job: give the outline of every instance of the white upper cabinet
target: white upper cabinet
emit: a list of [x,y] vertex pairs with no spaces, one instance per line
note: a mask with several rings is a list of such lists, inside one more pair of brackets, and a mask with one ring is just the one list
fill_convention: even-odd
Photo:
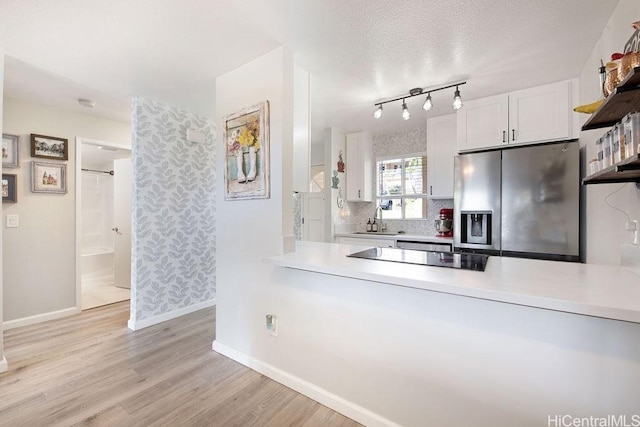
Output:
[[508,144],[507,137],[509,106],[509,99],[508,94],[503,94],[469,101],[465,101],[464,105],[457,113],[457,132],[458,150],[463,151],[480,149],[490,147],[494,147]]
[[577,138],[579,132],[577,119],[571,109],[571,105],[577,97],[577,81],[571,80],[512,92],[491,97],[468,101],[457,113],[458,151],[466,151],[490,148],[497,148],[512,144],[527,144]]
[[429,198],[444,198],[448,199],[453,198],[454,174],[454,157],[456,153],[456,113],[427,119],[427,181],[429,186],[428,193]]
[[556,83],[509,93],[509,143],[525,143],[550,141],[570,138],[571,107],[569,102],[570,88],[570,81],[564,81]]
[[346,134],[346,195],[347,201],[366,202],[372,201],[372,141],[369,134],[364,132]]

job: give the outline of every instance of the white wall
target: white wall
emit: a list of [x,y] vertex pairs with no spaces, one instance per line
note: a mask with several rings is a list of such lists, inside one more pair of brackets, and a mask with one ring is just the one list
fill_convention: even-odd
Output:
[[[3,279],[1,274],[0,277],[0,373],[7,371],[7,364],[3,349],[3,299]],[[0,50],[0,99],[3,99],[4,65],[4,53]],[[4,132],[3,123],[3,103],[0,101],[0,133]],[[0,271],[2,271],[3,265],[3,256],[2,245],[0,245]],[[0,216],[0,220],[4,221],[4,205],[0,209],[1,214]],[[3,238],[3,228],[0,224],[0,242]],[[0,169],[2,169],[1,164]]]
[[[631,242],[631,234],[625,230],[626,216],[604,204],[604,197],[626,184],[599,184],[586,187],[586,221],[587,263],[620,265],[620,244]],[[580,94],[580,104],[590,103],[598,99],[598,68],[602,58],[606,63],[612,52],[621,52],[626,42],[633,33],[631,25],[640,15],[640,3],[636,0],[620,0],[605,29],[579,76]],[[640,220],[640,191],[633,183],[629,183],[620,191],[608,199],[611,204],[627,212],[631,219]],[[580,139],[581,146],[587,146],[586,162],[595,157],[595,140],[606,132],[607,128],[581,132]],[[583,115],[583,121],[587,119],[589,115]]]
[[[89,115],[66,111],[26,101],[4,97],[4,133],[20,135],[20,167],[9,172],[17,174],[18,202],[14,204],[3,204],[4,214],[19,214],[19,228],[3,229],[4,269],[3,273],[4,321],[16,325],[15,321],[27,318],[35,320],[40,316],[65,310],[73,310],[76,306],[75,251],[75,137],[82,137],[128,145],[131,137],[130,125]],[[69,159],[67,163],[67,195],[31,193],[30,133],[66,138],[69,142]]]
[[221,188],[217,195],[217,238],[218,258],[216,274],[217,298],[216,340],[245,353],[266,356],[269,337],[263,333],[266,314],[272,312],[277,296],[270,293],[270,277],[274,268],[262,262],[263,257],[284,253],[286,237],[293,234],[292,170],[291,163],[293,123],[293,66],[292,53],[283,48],[279,48],[244,65],[216,79],[216,120],[221,140],[224,132],[224,116],[266,100],[270,102],[270,154],[271,198],[265,199],[225,201],[224,196],[224,165],[226,142],[217,145],[217,178]]

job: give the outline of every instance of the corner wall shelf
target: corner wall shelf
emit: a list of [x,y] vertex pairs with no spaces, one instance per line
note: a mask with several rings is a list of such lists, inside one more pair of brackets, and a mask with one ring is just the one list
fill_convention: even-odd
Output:
[[583,185],[605,183],[610,183],[633,182],[640,183],[640,155],[637,154],[620,162],[613,166],[604,169],[584,178],[582,182]]
[[634,68],[607,98],[604,102],[591,116],[582,127],[583,131],[613,126],[623,118],[626,114],[640,109],[640,67]]

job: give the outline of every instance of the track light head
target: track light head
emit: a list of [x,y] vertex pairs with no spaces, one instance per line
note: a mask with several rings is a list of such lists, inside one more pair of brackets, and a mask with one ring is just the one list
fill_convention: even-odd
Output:
[[408,120],[411,116],[406,104],[406,102],[403,98],[402,111],[402,117],[404,120]]
[[456,89],[454,94],[453,107],[455,110],[459,110],[463,105],[462,98],[461,100],[460,92],[458,88],[458,86],[456,86]]
[[380,104],[376,110],[375,110],[373,114],[374,118],[378,119],[381,118],[383,112],[383,108],[381,104]]
[[424,111],[429,111],[433,106],[431,95],[431,93],[429,92],[422,107]]

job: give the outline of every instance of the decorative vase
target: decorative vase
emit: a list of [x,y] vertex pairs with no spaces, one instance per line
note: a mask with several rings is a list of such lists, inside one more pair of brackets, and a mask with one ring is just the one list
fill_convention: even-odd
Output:
[[255,180],[257,172],[256,163],[256,150],[254,146],[250,146],[252,147],[249,147],[249,167],[250,165],[249,171],[247,177],[246,176],[247,181],[251,182]]
[[243,160],[244,156],[242,152],[240,150],[236,156],[237,174],[237,181],[238,183],[242,183],[246,182],[246,177],[243,170]]

